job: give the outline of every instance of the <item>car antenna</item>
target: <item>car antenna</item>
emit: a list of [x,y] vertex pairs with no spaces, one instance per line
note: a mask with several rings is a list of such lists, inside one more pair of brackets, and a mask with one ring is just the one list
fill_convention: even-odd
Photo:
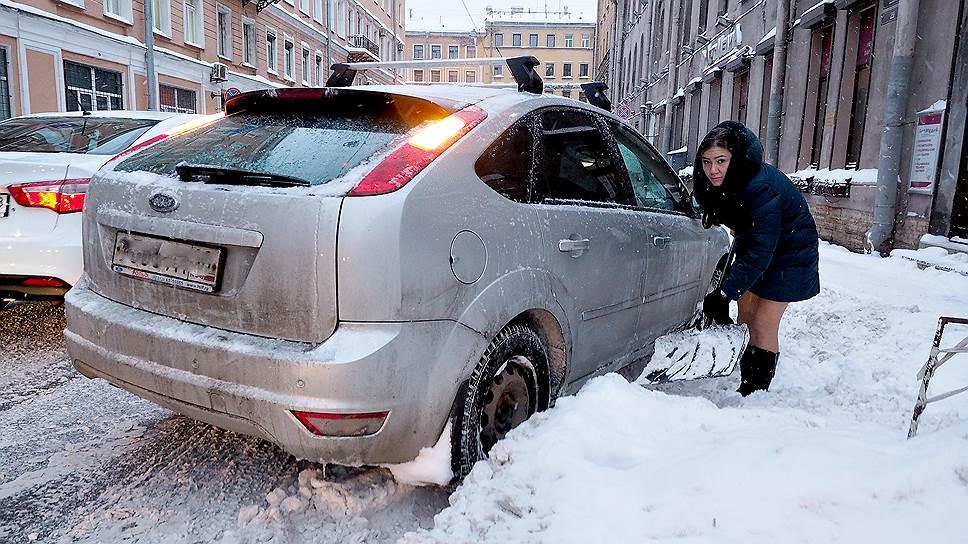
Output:
[[83,116],[87,116],[91,115],[91,112],[85,109],[82,104],[80,100],[80,95],[78,90],[74,89],[66,88],[68,95],[74,98],[77,106],[79,110],[81,110]]

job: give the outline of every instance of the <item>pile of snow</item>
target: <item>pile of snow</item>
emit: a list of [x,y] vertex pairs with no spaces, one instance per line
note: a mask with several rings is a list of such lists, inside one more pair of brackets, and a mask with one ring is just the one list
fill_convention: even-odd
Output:
[[416,458],[406,463],[390,465],[386,466],[391,472],[397,482],[412,485],[447,485],[453,477],[453,473],[451,469],[451,435],[452,423],[448,422],[437,442],[432,448],[422,448]]
[[[945,249],[941,247],[927,247],[916,250],[895,249],[891,252],[891,256],[907,259],[917,262],[919,266],[935,268],[943,271],[956,272],[961,274],[968,275],[968,253],[950,253]],[[968,300],[966,300],[966,307],[968,307]]]
[[814,168],[805,168],[788,174],[788,178],[807,179],[813,178],[815,182],[830,184],[843,184],[849,180],[852,185],[874,185],[877,181],[877,169],[835,169],[831,170],[826,168],[818,170]]
[[690,165],[683,168],[678,171],[678,175],[683,178],[692,177],[694,172],[694,166]]
[[[792,542],[965,542],[968,526],[968,393],[930,405],[921,418],[920,434],[912,440],[905,439],[919,385],[917,371],[927,358],[939,315],[967,315],[968,277],[930,269],[920,270],[912,261],[855,254],[821,243],[821,295],[809,301],[791,305],[781,331],[781,357],[772,389],[743,398],[735,392],[739,376],[642,388],[611,374],[589,382],[576,396],[561,398],[553,409],[533,417],[494,447],[488,460],[479,463],[450,499],[451,506],[436,516],[434,529],[407,534],[403,542]],[[934,378],[931,395],[968,384],[968,361],[950,361]],[[952,331],[945,343],[953,344],[959,331]]]

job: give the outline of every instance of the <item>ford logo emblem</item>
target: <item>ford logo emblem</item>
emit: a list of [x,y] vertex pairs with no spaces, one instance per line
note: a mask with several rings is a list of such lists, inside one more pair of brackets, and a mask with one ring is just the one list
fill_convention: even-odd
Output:
[[178,208],[179,203],[175,196],[168,193],[158,192],[150,196],[148,202],[150,207],[157,212],[165,213],[173,211]]

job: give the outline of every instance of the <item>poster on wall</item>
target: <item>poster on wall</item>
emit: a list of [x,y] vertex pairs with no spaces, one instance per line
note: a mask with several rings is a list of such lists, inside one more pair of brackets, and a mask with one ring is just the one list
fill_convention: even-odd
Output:
[[934,190],[938,167],[938,160],[940,152],[945,106],[943,101],[917,113],[910,177],[910,192],[932,194]]

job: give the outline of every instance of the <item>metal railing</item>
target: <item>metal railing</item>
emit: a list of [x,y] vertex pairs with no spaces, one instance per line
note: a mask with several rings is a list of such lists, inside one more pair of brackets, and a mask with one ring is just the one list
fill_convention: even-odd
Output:
[[365,49],[372,53],[375,57],[380,58],[380,47],[364,35],[352,35],[349,40],[352,47]]

